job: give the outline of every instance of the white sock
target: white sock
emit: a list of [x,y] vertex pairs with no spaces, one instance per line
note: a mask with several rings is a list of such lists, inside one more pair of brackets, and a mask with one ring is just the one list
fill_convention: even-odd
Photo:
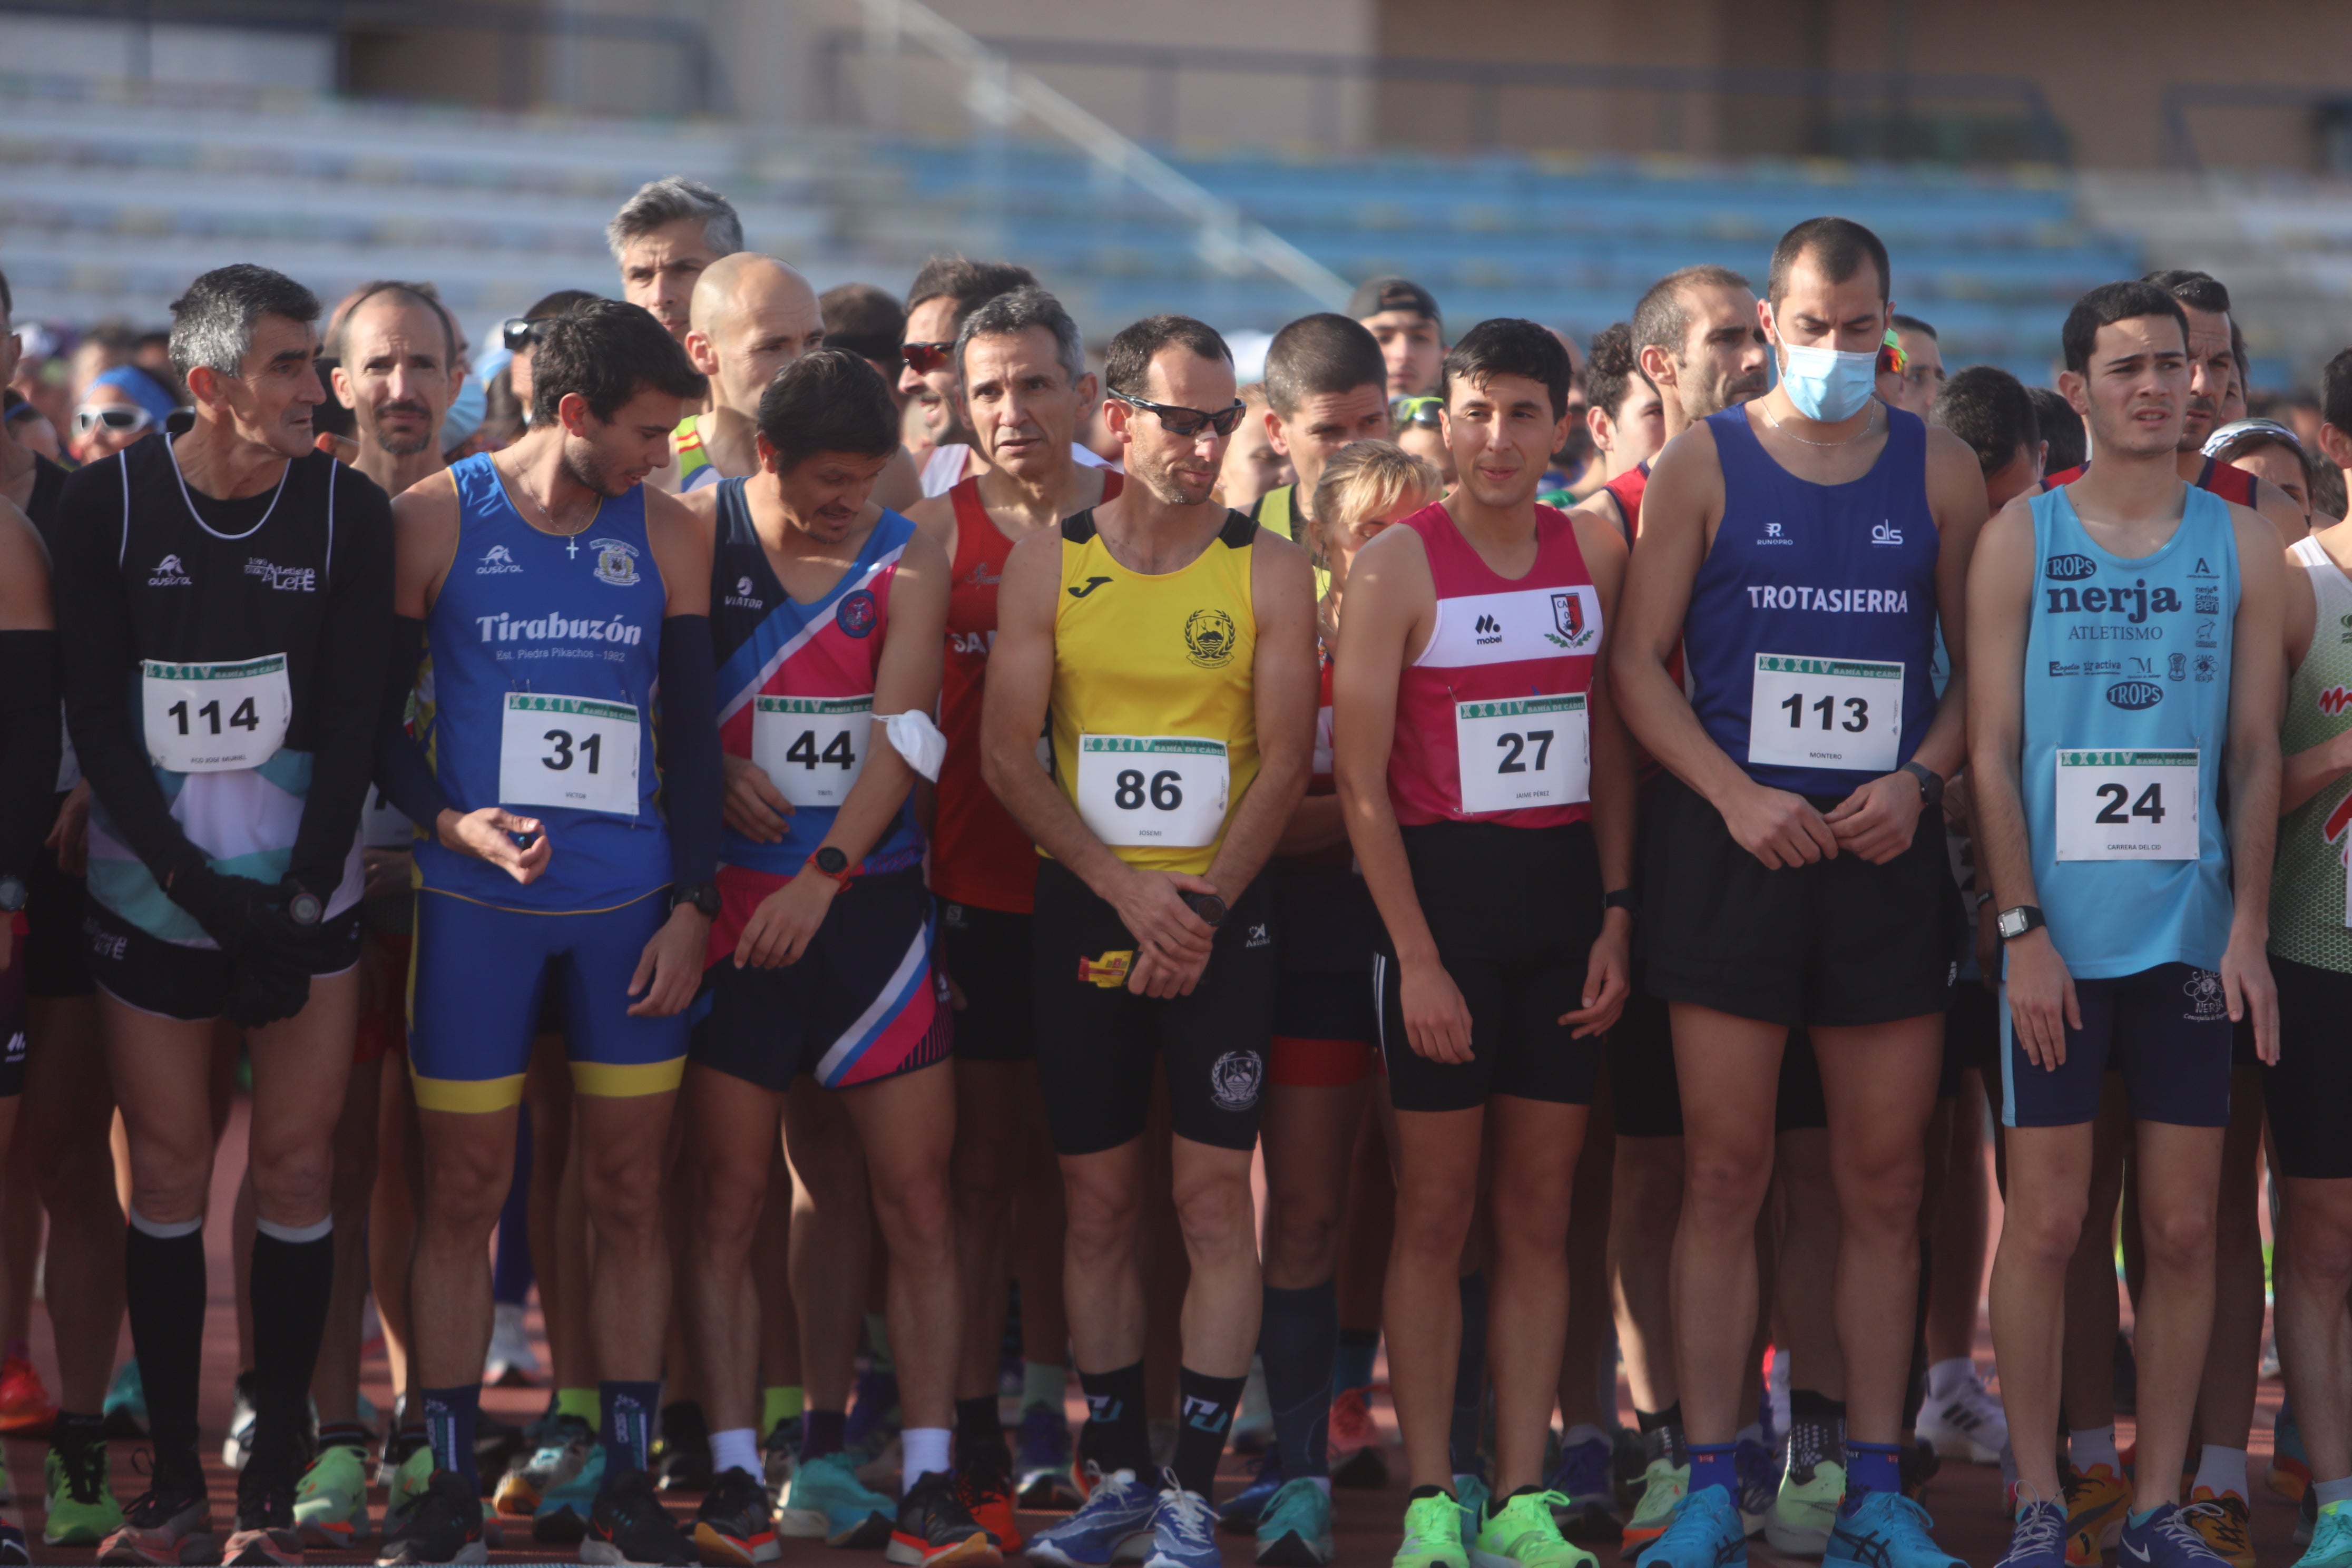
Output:
[[711,1446],[715,1470],[721,1474],[730,1468],[740,1469],[755,1479],[761,1479],[763,1465],[753,1428],[746,1427],[718,1431],[711,1434]]
[[2210,1489],[2217,1497],[2226,1492],[2235,1494],[2242,1501],[2249,1499],[2246,1450],[2207,1444],[2202,1447],[2193,1485]]
[[2078,1470],[2087,1470],[2092,1464],[2105,1463],[2114,1474],[2121,1475],[2122,1468],[2116,1444],[2114,1424],[2093,1428],[2072,1428],[2069,1433],[2069,1449],[2072,1461]]
[[904,1487],[909,1489],[928,1473],[950,1473],[950,1430],[944,1427],[931,1428],[908,1426],[902,1429],[902,1479]]
[[1563,1451],[1591,1442],[1610,1443],[1609,1437],[1596,1424],[1580,1423],[1569,1428],[1562,1437],[1561,1446]]
[[1330,1478],[1327,1475],[1307,1478],[1313,1482],[1327,1499],[1330,1496],[1332,1488]]
[[1973,1373],[1972,1358],[1958,1357],[1934,1363],[1928,1369],[1928,1385],[1930,1397],[1938,1400],[1948,1399],[1958,1392]]

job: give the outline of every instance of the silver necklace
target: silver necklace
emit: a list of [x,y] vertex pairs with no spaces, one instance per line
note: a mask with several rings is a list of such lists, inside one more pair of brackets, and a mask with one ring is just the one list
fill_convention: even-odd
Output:
[[577,558],[577,537],[593,524],[601,510],[601,499],[597,509],[588,519],[575,528],[565,530],[558,523],[546,505],[530,493],[519,474],[515,480],[514,490],[532,506],[545,521],[547,532],[566,539],[568,558]]
[[1873,398],[1869,409],[1869,416],[1863,428],[1853,435],[1836,441],[1813,441],[1787,431],[1770,413],[1769,406],[1759,405],[1766,419],[1776,432],[1801,444],[1819,448],[1838,447],[1852,444],[1871,433],[1875,426],[1877,402]]

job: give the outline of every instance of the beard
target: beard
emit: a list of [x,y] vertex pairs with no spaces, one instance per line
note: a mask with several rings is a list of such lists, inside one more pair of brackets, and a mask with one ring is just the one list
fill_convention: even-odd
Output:
[[1195,493],[1187,488],[1185,481],[1179,478],[1171,466],[1138,461],[1131,451],[1128,475],[1133,482],[1139,483],[1165,506],[1196,506],[1205,500],[1214,483],[1214,476]]
[[603,499],[621,499],[632,486],[616,482],[599,461],[594,447],[586,441],[566,441],[562,458],[564,471],[572,480]]
[[[422,405],[407,401],[400,401],[384,405],[374,411],[372,421],[376,443],[392,457],[405,458],[418,455],[433,445],[437,434],[437,424],[432,420],[431,412]],[[427,421],[425,430],[415,436],[394,437],[387,433],[383,426],[384,416],[397,414],[412,415]]]

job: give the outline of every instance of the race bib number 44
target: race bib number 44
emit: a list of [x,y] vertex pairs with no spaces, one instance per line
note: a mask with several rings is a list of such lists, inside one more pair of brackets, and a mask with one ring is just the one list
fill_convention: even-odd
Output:
[[513,692],[505,696],[500,751],[499,801],[507,805],[566,807],[633,817],[638,814],[639,711],[634,705],[597,700]]
[[1084,734],[1077,745],[1076,803],[1083,821],[1105,846],[1195,848],[1214,844],[1225,819],[1230,777],[1226,745],[1219,741],[1188,737],[1146,737]]
[[2055,758],[2056,858],[2060,861],[2105,860],[2194,860],[2200,857],[2200,752],[2059,750]]
[[1880,662],[1759,653],[1753,675],[1748,763],[1861,771],[1879,775],[1898,767],[1905,667],[1901,662]]
[[871,742],[873,698],[869,694],[858,697],[823,699],[759,696],[754,702],[752,756],[792,805],[796,808],[839,808],[862,772]]
[[1591,765],[1589,716],[1584,694],[1460,702],[1456,704],[1456,741],[1461,808],[1467,815],[1576,804],[1588,800]]
[[286,657],[276,655],[238,663],[172,664],[151,660],[142,662],[142,700],[144,740],[154,765],[177,773],[225,772],[258,766],[281,748],[290,724],[291,698]]

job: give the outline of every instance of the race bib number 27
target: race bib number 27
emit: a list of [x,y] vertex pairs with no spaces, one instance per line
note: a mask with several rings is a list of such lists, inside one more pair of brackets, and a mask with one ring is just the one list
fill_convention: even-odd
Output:
[[1591,765],[1587,698],[1580,694],[1457,702],[1454,709],[1461,807],[1466,815],[1571,805],[1588,800]]

